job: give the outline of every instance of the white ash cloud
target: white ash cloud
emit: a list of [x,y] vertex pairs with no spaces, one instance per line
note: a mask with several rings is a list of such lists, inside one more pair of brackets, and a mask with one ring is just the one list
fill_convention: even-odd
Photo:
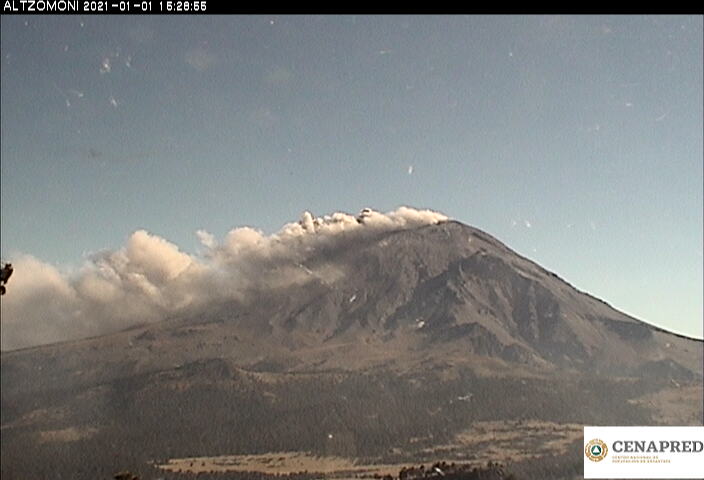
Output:
[[204,229],[196,232],[204,251],[197,255],[185,253],[169,241],[143,230],[132,233],[123,247],[113,251],[104,251],[90,256],[77,272],[64,272],[29,255],[21,255],[11,260],[15,269],[1,302],[1,347],[7,350],[104,334],[134,325],[163,320],[171,316],[206,307],[214,302],[230,300],[246,302],[248,293],[260,288],[276,288],[312,280],[333,281],[341,275],[329,266],[314,273],[302,264],[316,247],[388,230],[404,229],[448,220],[446,216],[434,211],[402,207],[387,214],[365,209],[357,216],[341,213],[316,217],[305,211],[299,222],[286,224],[277,233],[269,235],[250,227],[240,227],[229,231],[221,241]]

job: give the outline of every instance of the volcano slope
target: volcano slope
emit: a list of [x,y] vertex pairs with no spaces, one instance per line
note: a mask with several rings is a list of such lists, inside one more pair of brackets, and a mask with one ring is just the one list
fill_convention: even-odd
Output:
[[[207,471],[213,457],[274,452],[306,452],[313,456],[398,465],[440,460],[478,462],[497,459],[527,477],[561,478],[581,474],[581,429],[583,425],[693,425],[702,423],[702,341],[671,334],[617,311],[604,302],[578,290],[480,230],[453,221],[362,236],[341,234],[334,242],[321,242],[287,265],[269,264],[272,275],[281,272],[281,283],[250,287],[246,295],[186,312],[162,322],[99,337],[2,353],[1,362],[2,398],[2,478],[110,478],[113,472],[126,469],[148,473],[143,478],[196,476],[192,458]],[[170,460],[184,468],[158,470]],[[300,273],[289,280],[291,268]]]

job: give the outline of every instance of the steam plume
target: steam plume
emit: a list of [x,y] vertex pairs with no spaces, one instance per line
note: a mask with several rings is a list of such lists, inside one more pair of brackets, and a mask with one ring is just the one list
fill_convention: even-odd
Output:
[[205,250],[202,255],[189,255],[165,239],[142,230],[132,233],[123,247],[114,251],[104,251],[90,257],[78,272],[71,274],[64,273],[30,255],[21,255],[11,260],[16,270],[1,303],[2,349],[7,350],[103,334],[137,324],[162,320],[191,308],[201,308],[220,300],[245,300],[251,289],[277,287],[292,283],[309,281],[310,277],[299,263],[311,248],[322,243],[331,244],[351,236],[363,236],[382,231],[408,228],[445,221],[448,217],[433,211],[402,207],[386,214],[367,209],[357,216],[341,213],[316,217],[306,211],[298,222],[286,224],[276,234],[268,235],[247,226],[232,229],[221,242],[205,230],[195,232]]

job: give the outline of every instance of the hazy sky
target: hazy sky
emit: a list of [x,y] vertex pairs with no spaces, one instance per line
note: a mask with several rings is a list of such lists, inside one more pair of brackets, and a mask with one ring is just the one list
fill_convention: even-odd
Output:
[[3,260],[27,254],[64,269],[77,268],[93,251],[120,247],[134,230],[143,228],[175,243],[190,254],[199,250],[195,230],[205,229],[220,237],[234,226],[249,225],[271,233],[309,209],[318,215],[340,210],[354,213],[367,205],[383,212],[404,205],[435,209],[461,221],[483,229],[580,288],[641,319],[686,334],[702,337],[703,158],[702,17],[496,17],[304,16],[1,17],[1,223]]

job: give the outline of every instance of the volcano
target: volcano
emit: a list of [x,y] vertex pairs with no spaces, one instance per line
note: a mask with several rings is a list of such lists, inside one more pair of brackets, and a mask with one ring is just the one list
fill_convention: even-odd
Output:
[[573,286],[480,230],[452,220],[411,228],[379,230],[366,235],[339,235],[334,242],[318,242],[295,257],[266,265],[270,276],[288,277],[296,271],[295,280],[263,285],[252,282],[244,295],[180,312],[166,320],[98,337],[2,353],[2,478],[109,478],[112,472],[127,468],[150,473],[144,478],[185,478],[233,473],[213,459],[230,456],[304,453],[320,458],[398,465],[437,461],[471,462],[501,461],[520,475],[558,478],[581,473],[582,425],[701,425],[703,341],[674,334],[629,316]]

